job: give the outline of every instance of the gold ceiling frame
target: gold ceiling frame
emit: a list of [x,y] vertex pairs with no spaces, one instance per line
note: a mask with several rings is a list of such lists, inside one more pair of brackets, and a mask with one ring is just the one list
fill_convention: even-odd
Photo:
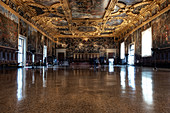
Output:
[[102,32],[104,32],[104,29],[106,25],[107,21],[108,20],[110,15],[111,15],[111,13],[114,9],[115,6],[117,2],[117,0],[111,0],[106,10],[105,11],[104,18],[103,16],[103,21]]
[[71,11],[69,7],[69,2],[66,0],[60,0],[60,2],[62,6],[65,16],[66,19],[68,23],[68,27],[71,32],[72,32],[72,16]]
[[[87,36],[91,35],[92,36],[97,34],[101,32],[101,26],[98,25],[99,22],[103,22],[102,21],[101,19],[95,19],[97,20],[91,19],[83,19],[79,20],[72,20],[73,24],[72,25],[72,29],[74,32],[73,37],[75,35],[80,36],[84,36],[82,37]],[[78,30],[78,28],[80,28],[81,27],[93,27],[97,29],[95,31],[83,32]]]
[[[61,0],[62,5],[64,12],[66,16],[66,20],[68,21],[69,28],[72,33],[73,37],[78,37],[93,36],[98,36],[96,37],[100,36],[100,33],[104,32],[105,23],[106,23],[109,16],[111,12],[112,9],[113,11],[116,2],[118,1],[116,0],[110,0],[109,4],[108,5],[107,10],[106,10],[102,19],[73,19],[72,16],[71,11],[68,0]],[[84,33],[77,30],[78,27],[82,27],[80,26],[88,26],[96,28],[97,30],[93,32]],[[103,23],[103,25],[97,25],[97,22]],[[89,23],[94,23],[94,20],[96,24],[90,24],[89,26]],[[81,24],[82,21],[86,23],[85,24]],[[71,23],[76,23],[76,26],[75,26]],[[58,36],[61,37],[62,37],[62,35]],[[108,36],[111,37],[113,36]]]

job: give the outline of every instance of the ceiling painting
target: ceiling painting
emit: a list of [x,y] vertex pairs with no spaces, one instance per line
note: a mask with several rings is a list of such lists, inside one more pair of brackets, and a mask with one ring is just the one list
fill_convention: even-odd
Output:
[[62,37],[118,37],[122,36],[127,33],[131,31],[145,21],[161,11],[163,8],[161,6],[168,7],[168,0],[0,0],[11,8],[28,21],[33,24],[45,33],[54,39]]
[[95,32],[97,29],[94,27],[81,26],[80,28],[79,26],[77,30],[81,32]]
[[105,10],[105,8],[107,8],[109,1],[110,0],[69,0],[70,5],[72,12],[72,17],[75,18],[102,18],[104,14]]
[[[57,0],[34,0],[35,3],[41,4],[45,6],[50,6],[56,3],[59,3],[61,1]],[[29,1],[30,0],[28,0],[28,1]]]
[[121,4],[121,2],[126,4],[127,5],[134,5],[134,4],[142,2],[144,0],[118,0],[118,2],[120,2]]
[[109,26],[115,26],[119,25],[124,21],[121,19],[117,19],[119,20],[113,19],[112,18],[109,22],[108,20],[106,24]]

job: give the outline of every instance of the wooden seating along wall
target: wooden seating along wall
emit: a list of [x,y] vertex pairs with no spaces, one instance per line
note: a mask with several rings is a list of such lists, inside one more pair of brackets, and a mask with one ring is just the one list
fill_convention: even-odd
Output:
[[[35,65],[39,66],[42,65],[43,65],[43,54],[39,53],[35,53]],[[41,59],[41,63],[40,61]]]
[[155,63],[157,67],[169,67],[170,69],[170,48],[162,48],[155,51],[155,55],[154,53],[151,57],[144,57],[140,59],[140,63],[143,65],[148,66],[155,66]]
[[[35,53],[34,60],[34,65],[40,66],[38,65],[40,65],[40,61],[41,59],[41,64],[42,66],[43,58],[43,54],[39,53]],[[26,54],[27,59],[26,64],[27,62],[27,66],[31,66],[32,64],[32,53],[27,51],[27,56]]]
[[89,61],[90,58],[99,58],[99,53],[74,53],[74,61]]
[[0,47],[0,68],[5,67],[17,67],[18,65],[18,58],[17,49],[7,47],[1,46]]

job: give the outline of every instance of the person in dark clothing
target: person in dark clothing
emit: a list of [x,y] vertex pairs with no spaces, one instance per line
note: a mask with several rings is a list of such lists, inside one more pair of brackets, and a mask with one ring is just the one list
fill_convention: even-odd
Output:
[[90,66],[91,69],[93,64],[93,59],[91,58],[89,58]]
[[46,58],[45,56],[44,62],[44,66],[46,66]]

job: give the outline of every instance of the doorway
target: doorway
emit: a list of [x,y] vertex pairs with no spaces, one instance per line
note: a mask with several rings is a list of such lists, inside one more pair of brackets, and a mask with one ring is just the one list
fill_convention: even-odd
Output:
[[19,35],[18,44],[18,51],[19,49],[18,54],[18,60],[19,66],[24,67],[26,63],[26,38],[23,36]]
[[133,43],[129,45],[129,50],[128,63],[130,65],[134,65],[134,55],[135,51],[134,48],[135,47],[134,43]]
[[59,52],[58,55],[58,60],[60,61],[64,61],[64,53],[63,52]]

